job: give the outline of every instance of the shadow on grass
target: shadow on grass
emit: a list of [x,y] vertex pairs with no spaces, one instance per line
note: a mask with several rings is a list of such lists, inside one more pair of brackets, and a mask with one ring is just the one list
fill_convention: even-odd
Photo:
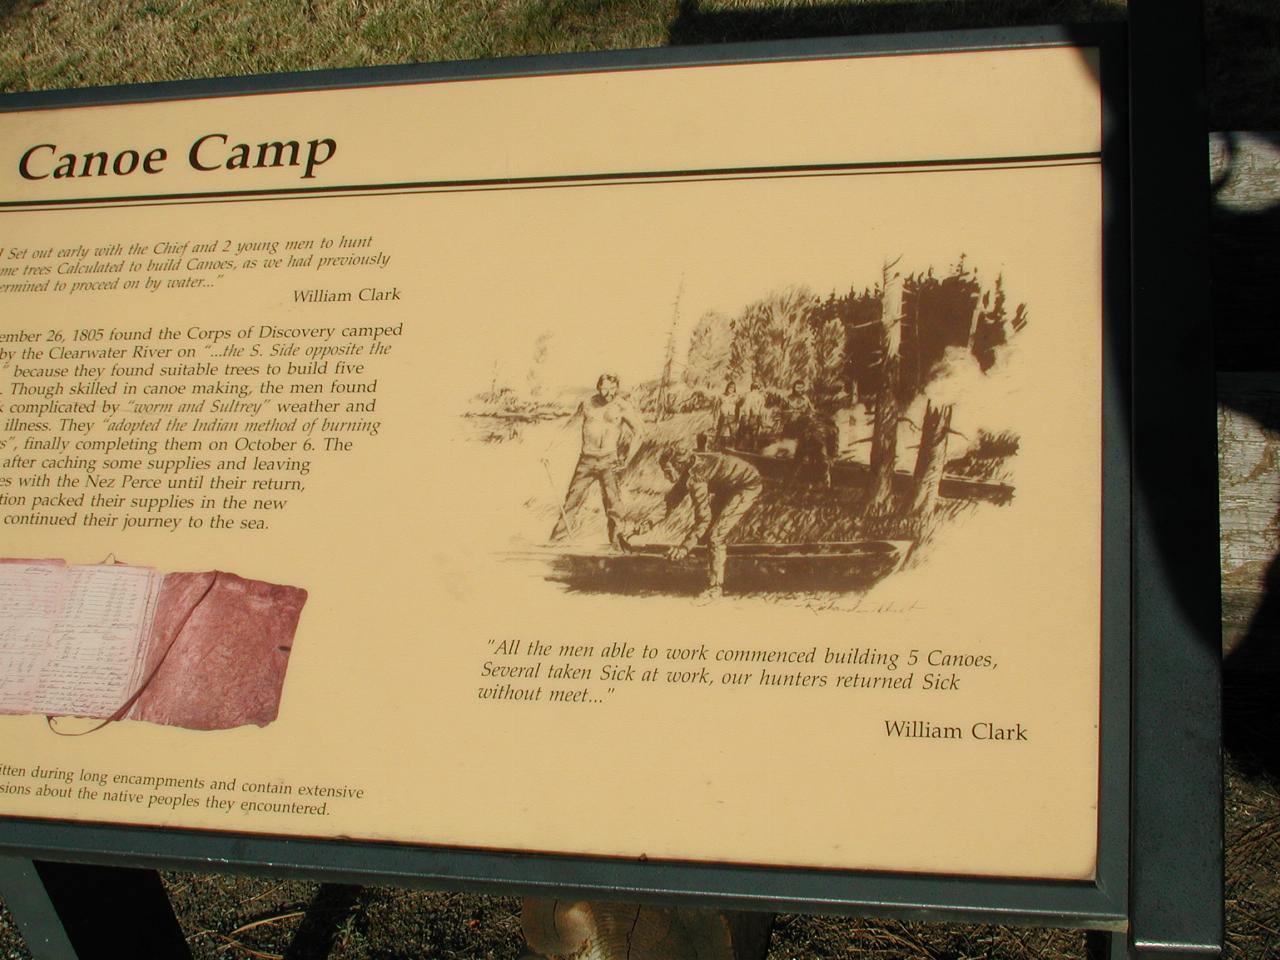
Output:
[[1050,21],[1055,23],[1092,22],[1124,20],[1125,6],[1106,0],[1068,0],[1054,5],[1050,13],[1042,0],[1016,0],[987,4],[923,3],[851,3],[810,7],[786,7],[746,10],[703,10],[697,0],[681,0],[677,16],[668,27],[669,43],[679,45],[851,35],[1040,25]]
[[1270,0],[1206,0],[1206,73],[1210,130],[1275,130],[1280,128],[1280,57],[1276,54],[1280,41],[1280,5]]
[[313,958],[328,957],[332,951],[340,929],[359,910],[362,887],[355,885],[325,883],[321,885],[307,908],[305,915],[284,955],[285,960],[309,960]]

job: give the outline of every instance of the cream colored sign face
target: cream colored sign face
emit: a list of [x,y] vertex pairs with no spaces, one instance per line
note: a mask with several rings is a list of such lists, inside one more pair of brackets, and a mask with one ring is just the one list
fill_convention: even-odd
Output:
[[1092,878],[1097,842],[1102,341],[1100,100],[1092,51],[1045,49],[555,75],[0,114],[0,518],[6,562],[0,566],[0,811],[9,815],[628,857],[1047,878]]

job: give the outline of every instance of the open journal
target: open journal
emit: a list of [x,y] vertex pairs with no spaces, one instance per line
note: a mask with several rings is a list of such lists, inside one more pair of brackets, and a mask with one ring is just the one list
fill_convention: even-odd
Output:
[[225,572],[169,573],[125,564],[69,565],[60,560],[4,559],[0,561],[0,713],[62,715],[107,719],[135,719],[201,730],[223,729],[248,724],[266,725],[276,719],[293,638],[307,594],[300,588],[249,580]]

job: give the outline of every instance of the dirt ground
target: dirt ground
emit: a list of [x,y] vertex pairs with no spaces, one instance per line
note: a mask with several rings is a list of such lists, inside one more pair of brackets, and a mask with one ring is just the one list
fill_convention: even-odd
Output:
[[[448,960],[516,960],[524,955],[518,899],[449,892],[419,892],[387,887],[363,887],[211,874],[165,873],[162,878],[193,956],[199,960],[408,960],[415,957]],[[1280,717],[1280,698],[1274,694],[1280,673],[1257,669],[1237,673],[1228,669],[1224,686],[1225,722],[1226,957],[1236,960],[1271,960],[1280,955]],[[831,958],[874,958],[878,960],[1063,960],[1086,957],[1085,937],[1081,932],[1007,927],[846,919],[800,915],[778,915],[774,926],[768,960],[827,960]],[[26,960],[30,957],[8,911],[0,908],[0,958]]]
[[[407,960],[424,957],[445,960],[513,960],[528,956],[520,932],[520,900],[455,893],[424,893],[384,887],[360,887],[236,877],[171,873],[162,876],[195,959],[258,958],[265,960]],[[949,925],[824,918],[801,915],[778,915],[774,925],[768,960],[791,960],[858,957],[957,960],[964,958],[1077,958],[1085,956],[1085,936],[1078,932],[970,925]],[[29,958],[6,913],[0,917],[0,942],[3,958]]]
[[[330,914],[327,929],[303,929],[311,920],[295,917],[244,930],[231,938],[261,954],[292,958],[328,957],[334,960],[397,960],[415,957],[515,960],[525,954],[519,926],[520,900],[451,894],[418,894],[386,888],[326,888],[317,892],[308,884],[268,885],[256,880],[243,882],[265,894],[256,904],[262,917],[285,916],[307,906],[309,895]],[[848,957],[890,958],[1035,957],[1083,957],[1085,940],[1081,933],[977,926],[907,924],[782,915],[775,922],[769,954],[770,960]],[[196,957],[255,956],[229,941],[226,923],[235,916],[248,917],[242,909],[225,920],[219,917],[217,903],[206,896],[197,877],[171,877],[175,906],[189,895],[199,904],[199,922],[211,925],[202,933],[184,925]]]
[[[520,900],[513,898],[274,880],[257,877],[165,873],[162,877],[194,959],[322,960],[408,960],[415,957],[448,960],[516,960],[526,955],[520,932]],[[1280,955],[1280,784],[1274,764],[1280,737],[1280,708],[1273,693],[1276,674],[1228,678],[1226,723],[1231,750],[1226,756],[1226,956],[1235,960],[1271,960]],[[1082,932],[989,926],[846,919],[786,914],[776,917],[768,960],[827,960],[831,958],[874,958],[878,960],[1063,960],[1087,956]],[[8,912],[0,908],[0,958],[26,960],[30,957]]]

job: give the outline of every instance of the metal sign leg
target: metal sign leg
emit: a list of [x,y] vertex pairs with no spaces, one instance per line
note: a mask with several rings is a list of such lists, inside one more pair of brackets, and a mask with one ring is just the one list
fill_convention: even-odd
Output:
[[59,863],[0,857],[0,890],[36,960],[93,960],[124,956],[156,958],[160,960],[190,960],[190,951],[157,872],[152,870]]
[[32,860],[0,856],[0,894],[15,920],[35,960],[75,960],[76,955],[56,909]]

